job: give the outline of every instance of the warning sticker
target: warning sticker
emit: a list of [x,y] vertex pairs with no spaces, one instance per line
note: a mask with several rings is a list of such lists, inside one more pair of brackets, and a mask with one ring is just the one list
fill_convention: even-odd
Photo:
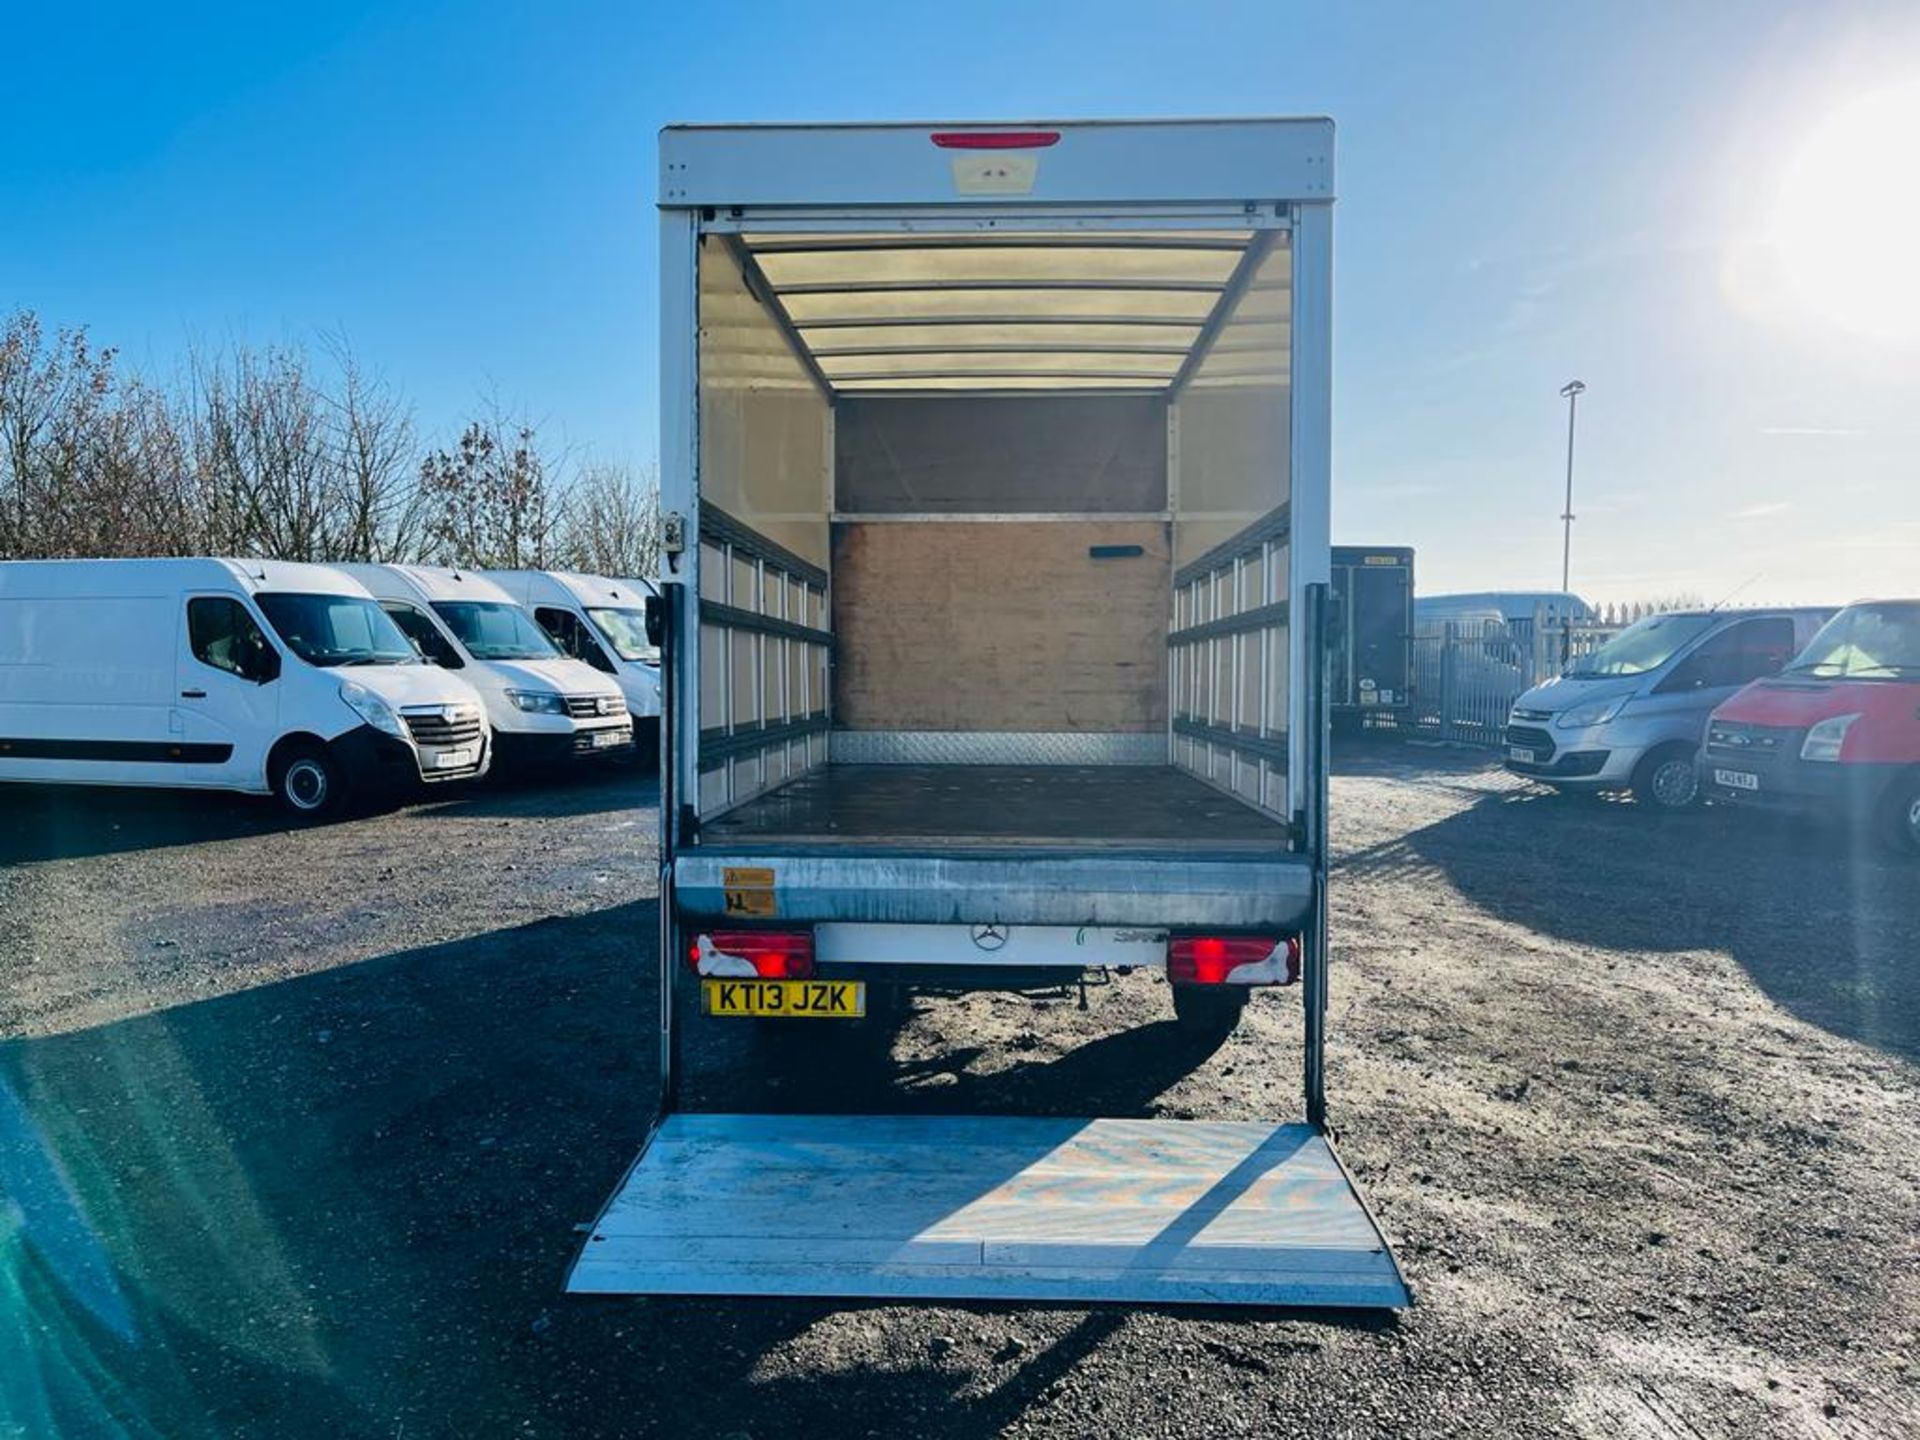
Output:
[[729,915],[760,917],[774,916],[777,912],[776,892],[770,889],[737,889],[729,888],[724,891],[724,912]]
[[768,917],[777,914],[776,873],[772,867],[726,867],[723,872],[724,910],[729,915],[756,917]]

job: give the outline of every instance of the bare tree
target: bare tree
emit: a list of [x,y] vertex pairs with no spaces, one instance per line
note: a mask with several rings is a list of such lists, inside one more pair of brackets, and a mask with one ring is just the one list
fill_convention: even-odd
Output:
[[343,338],[324,336],[316,353],[301,345],[189,347],[179,375],[164,384],[118,374],[113,351],[93,348],[84,330],[47,335],[31,311],[0,318],[0,556],[238,554],[301,560],[433,560],[460,565],[543,566],[563,563],[611,575],[646,576],[656,567],[661,516],[653,473],[617,463],[590,463],[569,478],[565,455],[543,447],[533,425],[490,403],[449,448],[419,458],[412,414],[396,390],[365,368]]
[[395,392],[381,379],[368,374],[344,339],[334,336],[326,344],[337,368],[338,384],[328,401],[332,409],[340,521],[327,559],[386,561],[413,558],[424,538],[422,494],[415,462],[416,440],[411,414]]
[[615,577],[649,577],[657,573],[662,527],[662,515],[656,472],[649,466],[643,473],[624,463],[596,462],[583,465],[568,492],[565,525],[559,550],[563,564],[581,571]]
[[104,556],[191,554],[202,550],[202,524],[197,487],[172,400],[158,388],[136,379],[121,383],[114,404],[101,410],[91,431],[83,505],[65,520],[63,548],[69,553]]
[[210,536],[224,552],[303,560],[326,557],[340,518],[335,511],[328,407],[311,376],[304,352],[279,346],[256,350],[241,345],[224,354],[190,356],[194,419],[190,428],[197,479],[208,514]]
[[495,408],[467,425],[453,451],[431,451],[420,465],[420,492],[426,553],[442,563],[505,568],[546,568],[552,561],[564,508],[549,478],[549,465],[530,423],[508,420]]
[[22,557],[77,553],[65,532],[76,517],[83,516],[93,431],[114,394],[113,350],[93,349],[84,330],[62,330],[49,344],[36,315],[22,311],[9,317],[0,333],[0,553]]

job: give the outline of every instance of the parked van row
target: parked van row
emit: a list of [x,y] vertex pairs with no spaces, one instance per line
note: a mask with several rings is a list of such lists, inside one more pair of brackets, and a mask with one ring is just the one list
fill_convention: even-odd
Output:
[[1920,853],[1920,600],[1895,600],[1821,609],[1676,612],[1645,618],[1514,704],[1505,736],[1508,770],[1568,790],[1627,790],[1654,809],[1682,810],[1704,797],[1722,803],[1830,813],[1874,828],[1895,847]]
[[[209,559],[0,562],[0,781],[224,789],[275,795],[289,811],[308,817],[336,809],[352,795],[472,780],[493,770],[636,757],[633,726],[638,713],[657,735],[658,682],[620,679],[575,656],[499,582],[533,586],[534,578],[407,566],[326,566],[277,561]],[[592,596],[643,588],[643,583],[548,575],[538,581]],[[582,624],[602,625],[584,603],[571,611]]]

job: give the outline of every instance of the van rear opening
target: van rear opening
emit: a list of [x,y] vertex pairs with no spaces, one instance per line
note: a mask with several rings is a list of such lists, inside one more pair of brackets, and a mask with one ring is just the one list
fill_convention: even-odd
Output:
[[[749,219],[698,241],[699,447],[697,683],[683,699],[700,740],[682,781],[694,844],[687,857],[750,863],[802,856],[1129,856],[1158,871],[1115,911],[1095,891],[1081,919],[1166,923],[1137,892],[1200,884],[1177,868],[1186,857],[1287,865],[1292,858],[1289,701],[1297,658],[1289,647],[1292,244],[1289,207],[1235,207],[1215,217],[1120,214],[1045,224],[871,219],[847,229],[796,229]],[[923,920],[1038,919],[981,894],[956,870],[942,907],[904,907]],[[881,918],[829,902],[810,920]],[[1262,923],[1298,923],[1291,901],[1262,911]],[[1275,880],[1264,893],[1297,896],[1303,887]]]
[[[1332,126],[1310,119],[1041,125],[670,127],[661,142],[662,481],[667,561],[649,625],[662,643],[666,758],[661,779],[660,1104],[641,1154],[588,1234],[568,1284],[575,1291],[1404,1306],[1409,1292],[1325,1132],[1326,788]],[[813,1043],[822,1070],[846,1063],[849,1024],[887,1031],[899,989],[1055,987],[1095,967],[1162,972],[1177,1024],[1223,1038],[1258,987],[1299,996],[1304,1124],[683,1113],[681,1034],[695,1014]]]

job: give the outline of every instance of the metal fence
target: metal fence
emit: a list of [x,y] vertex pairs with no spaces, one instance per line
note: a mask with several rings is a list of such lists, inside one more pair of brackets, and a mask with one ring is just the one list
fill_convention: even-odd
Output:
[[1415,729],[1441,740],[1498,746],[1513,701],[1527,689],[1561,672],[1567,662],[1590,653],[1619,631],[1619,625],[1575,621],[1570,627],[1538,611],[1534,616],[1506,621],[1491,618],[1416,622],[1414,641],[1413,701],[1408,720]]

